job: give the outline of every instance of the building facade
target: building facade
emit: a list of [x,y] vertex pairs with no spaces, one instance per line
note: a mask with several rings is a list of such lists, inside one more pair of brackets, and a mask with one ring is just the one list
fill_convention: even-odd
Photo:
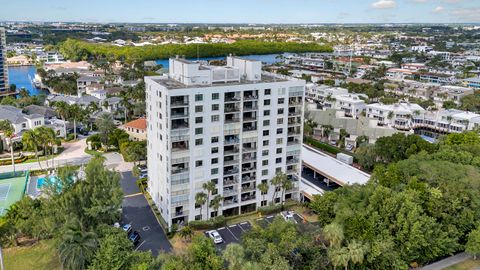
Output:
[[[227,57],[227,66],[213,66],[181,59],[170,59],[169,75],[146,77],[147,128],[148,191],[168,225],[195,220],[204,220],[217,215],[229,216],[253,211],[273,200],[278,203],[284,199],[298,199],[301,147],[305,82],[301,80],[278,78],[271,74],[262,73],[261,62],[232,57]],[[214,182],[216,190],[209,196],[210,200],[217,195],[222,197],[219,209],[196,204],[195,197],[198,192],[208,192],[201,186],[210,181]],[[293,183],[293,187],[283,192],[276,190],[269,181],[279,172],[284,172]],[[261,182],[269,182],[269,189],[266,194],[261,194],[257,187]]]
[[7,61],[6,63],[7,58],[6,41],[6,33],[4,28],[0,28],[0,96],[1,96],[9,92],[8,72]]

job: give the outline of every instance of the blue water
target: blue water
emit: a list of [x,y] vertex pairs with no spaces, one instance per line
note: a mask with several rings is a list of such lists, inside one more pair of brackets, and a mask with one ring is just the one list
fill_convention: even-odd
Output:
[[[251,55],[241,56],[239,57],[251,60],[257,60],[263,62],[267,64],[273,64],[282,60],[276,58],[276,57],[281,54],[267,54],[265,55]],[[156,64],[160,64],[164,67],[162,68],[168,69],[169,67],[169,60],[167,59],[156,60]],[[206,61],[211,60],[223,60],[227,57],[207,57],[203,58],[199,58],[198,60],[202,60]],[[197,58],[191,58],[188,60],[197,60]]]
[[9,77],[9,83],[17,85],[17,90],[24,88],[33,96],[45,92],[41,90],[34,87],[31,81],[35,77],[36,68],[33,66],[20,66],[18,67],[8,67]]
[[37,189],[42,189],[44,185],[45,186],[51,184],[55,184],[58,180],[59,179],[55,176],[50,176],[48,182],[45,177],[39,178],[37,180]]

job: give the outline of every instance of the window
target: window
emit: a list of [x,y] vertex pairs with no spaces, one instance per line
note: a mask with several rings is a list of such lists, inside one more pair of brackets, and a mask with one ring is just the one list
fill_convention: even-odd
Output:
[[219,120],[219,115],[212,115],[211,118],[211,122],[218,122]]
[[215,175],[218,174],[219,169],[218,168],[214,168],[212,169],[211,170],[211,175]]
[[262,156],[268,156],[269,155],[269,151],[267,150],[263,150],[262,152]]
[[203,134],[203,128],[195,128],[195,135],[198,135]]
[[217,164],[218,162],[218,158],[212,158],[211,160],[211,164]]
[[203,143],[203,139],[197,139],[196,138],[195,143],[196,146],[204,144]]
[[262,176],[264,176],[268,175],[268,169],[264,169],[266,170],[262,170]]
[[270,110],[264,110],[263,115],[265,116],[269,116],[270,114]]
[[276,132],[276,134],[282,134],[283,133],[283,129],[282,128],[278,128]]
[[[267,204],[267,200],[263,200],[262,202],[261,200],[261,206],[266,206]],[[200,220],[201,218],[201,217],[200,215],[200,219],[197,220]],[[263,196],[263,193],[262,194]]]
[[263,160],[262,162],[262,166],[267,166],[268,164],[268,160]]
[[264,106],[269,106],[270,104],[270,99],[266,99],[265,101],[264,99]]
[[278,98],[277,103],[280,104],[284,104],[284,98]]
[[195,166],[198,167],[204,166],[203,165],[203,161],[202,160],[198,160],[195,162]]
[[218,153],[218,147],[215,147],[211,148],[211,153],[213,154]]
[[203,95],[201,94],[196,94],[195,97],[195,101],[203,101]]
[[264,91],[264,95],[270,95],[271,93],[271,89],[265,89]]
[[219,98],[219,93],[212,93],[212,100],[218,100]]
[[263,120],[263,126],[269,126],[270,124],[270,120]]
[[212,104],[212,111],[218,111],[219,109],[219,104]]
[[203,117],[197,117],[196,116],[195,121],[196,124],[203,123]]
[[195,112],[198,113],[203,112],[203,106],[202,105],[198,105],[196,106],[195,107]]
[[269,144],[269,140],[264,140],[263,142],[263,146],[268,146]]
[[277,138],[276,140],[276,144],[282,144],[283,142],[283,138]]
[[278,118],[277,121],[278,126],[279,125],[283,124],[284,120],[283,118]]
[[219,141],[219,137],[217,136],[213,137],[211,137],[211,143],[218,143]]
[[278,114],[283,114],[284,113],[284,109],[283,108],[279,108],[277,111]]
[[277,148],[276,150],[276,154],[281,154],[282,152],[282,148]]
[[269,130],[264,130],[263,132],[263,136],[269,136]]
[[275,162],[278,164],[282,162],[282,158],[276,158]]

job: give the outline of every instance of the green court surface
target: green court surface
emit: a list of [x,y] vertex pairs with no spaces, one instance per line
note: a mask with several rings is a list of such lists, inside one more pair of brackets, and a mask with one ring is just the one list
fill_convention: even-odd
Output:
[[0,174],[0,216],[4,215],[9,207],[16,202],[22,198],[25,192],[28,176],[28,172],[18,172],[14,175],[11,173]]

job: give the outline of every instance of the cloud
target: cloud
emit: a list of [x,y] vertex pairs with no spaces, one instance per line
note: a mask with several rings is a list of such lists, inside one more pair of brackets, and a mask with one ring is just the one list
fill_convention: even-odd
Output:
[[442,2],[450,4],[455,4],[460,2],[463,0],[442,0]]
[[375,9],[388,9],[395,8],[396,6],[396,2],[393,0],[378,0],[378,1],[371,4],[371,7]]
[[450,15],[457,18],[459,21],[466,22],[480,22],[480,7],[474,7],[470,8],[459,8],[455,9],[450,12]]
[[439,6],[435,7],[432,11],[434,13],[440,13],[444,11],[445,9],[445,8],[441,6]]

